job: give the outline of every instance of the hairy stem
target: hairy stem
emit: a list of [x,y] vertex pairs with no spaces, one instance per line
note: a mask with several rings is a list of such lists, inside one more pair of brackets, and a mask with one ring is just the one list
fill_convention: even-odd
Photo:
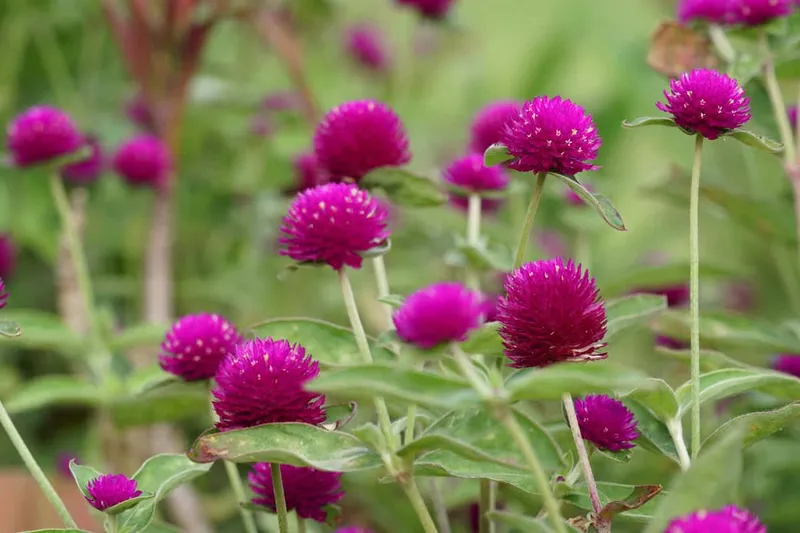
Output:
[[547,174],[543,172],[537,175],[537,179],[525,217],[514,259],[513,269],[515,270],[521,266],[524,260],[525,253],[536,214],[541,199],[543,188]]
[[281,473],[279,464],[272,463],[270,466],[271,476],[274,494],[275,498],[276,512],[278,519],[280,533],[289,533],[288,522],[288,514],[284,489],[282,481]]
[[685,444],[682,425],[680,420],[675,419],[667,422],[667,428],[674,443],[677,451],[682,471],[687,471],[691,464],[691,460]]
[[[223,461],[227,476],[230,484],[238,503],[240,504],[248,502],[245,492],[244,486],[240,475],[235,463],[228,461]],[[244,525],[244,529],[246,533],[258,533],[255,521],[252,512],[240,506],[239,507],[240,514]]]
[[699,276],[699,188],[703,139],[702,135],[698,134],[696,139],[691,179],[690,206],[690,304],[691,328],[690,344],[691,352],[691,380],[692,402],[692,458],[696,458],[699,452],[701,444],[700,395],[700,353]]
[[596,483],[587,451],[581,432],[578,421],[573,399],[570,394],[565,394],[562,398],[567,417],[583,474],[588,490],[594,513],[599,514],[602,508]]
[[446,505],[441,489],[441,483],[447,479],[432,477],[430,480],[430,491],[433,507],[435,512],[436,522],[440,533],[451,533],[451,528]]
[[406,481],[400,483],[403,489],[412,505],[420,520],[425,533],[439,533],[435,524],[428,510],[424,500],[412,476],[411,478]]

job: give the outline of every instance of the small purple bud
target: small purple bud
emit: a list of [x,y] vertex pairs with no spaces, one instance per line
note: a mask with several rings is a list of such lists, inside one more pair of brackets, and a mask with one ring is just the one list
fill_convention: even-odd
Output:
[[369,70],[376,72],[381,72],[386,70],[389,65],[389,59],[386,52],[386,47],[381,34],[377,28],[368,25],[362,24],[351,27],[347,31],[345,37],[345,47],[348,54],[360,65]]
[[141,495],[143,491],[137,490],[137,482],[121,474],[104,474],[88,482],[86,489],[89,494],[86,498],[89,503],[99,511],[103,511],[121,503],[137,497]]
[[634,442],[638,437],[637,424],[634,415],[622,402],[605,395],[589,395],[584,398],[574,400],[575,408],[582,437],[593,444],[599,449],[613,452],[617,452],[635,447]]
[[172,167],[172,158],[168,147],[157,137],[145,134],[137,136],[129,140],[120,147],[114,157],[113,164],[115,171],[132,186],[143,186],[157,188],[164,186],[169,178]]

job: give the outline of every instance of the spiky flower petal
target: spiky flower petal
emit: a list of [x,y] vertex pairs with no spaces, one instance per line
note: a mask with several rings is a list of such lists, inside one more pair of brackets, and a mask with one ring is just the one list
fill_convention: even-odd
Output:
[[566,263],[560,258],[526,263],[507,276],[505,282],[505,296],[500,298],[498,304],[498,320],[501,324],[500,333],[505,346],[505,352],[511,361],[510,366],[516,368],[541,367],[564,361],[582,361],[606,358],[606,354],[600,351],[606,346],[604,339],[606,332],[606,310],[593,277],[570,259]]
[[202,313],[182,317],[169,330],[161,347],[162,352],[159,359],[162,369],[187,381],[207,380],[214,377],[219,366],[224,357],[233,352],[240,339],[238,332],[232,324],[219,315]]
[[219,419],[216,427],[222,431],[255,426],[267,423],[288,422],[302,422],[310,424],[318,424],[324,421],[324,396],[304,390],[304,385],[319,375],[319,364],[307,354],[304,347],[298,344],[291,345],[288,341],[256,338],[237,345],[235,352],[227,355],[217,370],[215,387],[212,391],[214,409]]
[[500,142],[503,130],[505,126],[511,119],[519,114],[522,108],[522,103],[515,101],[503,100],[490,103],[478,111],[473,120],[471,127],[471,132],[470,149],[477,153],[483,154],[490,145]]
[[679,78],[671,81],[669,90],[664,92],[666,103],[657,102],[657,108],[672,115],[677,125],[690,132],[696,132],[708,139],[715,139],[729,131],[743,126],[751,117],[749,99],[736,80],[723,73],[708,69],[697,69],[681,74]]
[[767,533],[767,529],[756,516],[752,515],[749,511],[733,506],[728,506],[716,511],[701,510],[673,520],[667,527],[664,533]]
[[15,166],[24,167],[45,163],[74,152],[79,149],[82,143],[82,136],[72,119],[65,111],[49,106],[35,106],[28,109],[13,119],[7,128],[7,146]]
[[634,415],[622,402],[605,395],[589,395],[582,399],[576,399],[574,404],[582,437],[593,444],[599,449],[616,452],[632,448],[636,445],[632,442],[638,438],[637,424]]
[[[322,471],[310,468],[280,465],[281,474],[287,510],[294,510],[300,518],[314,520],[323,524],[326,519],[326,506],[334,504],[344,496],[344,492],[341,487],[341,473]],[[269,463],[256,463],[248,474],[249,483],[256,496],[252,501],[257,504],[276,512],[276,505]]]
[[157,137],[150,135],[139,135],[129,140],[120,147],[113,158],[113,166],[116,172],[132,186],[144,186],[156,188],[163,186],[168,179],[172,168],[172,157],[168,147]]
[[102,511],[141,495],[143,492],[137,489],[137,482],[122,474],[103,474],[88,482],[86,489],[89,494],[86,498],[91,505],[98,510]]
[[[483,162],[483,156],[479,154],[472,154],[453,161],[443,172],[444,181],[473,193],[479,193],[489,191],[502,191],[508,186],[509,178],[501,166],[486,167]],[[465,210],[468,206],[468,196],[454,192],[450,193],[450,204]],[[495,211],[502,203],[502,199],[481,198],[481,207],[483,211]]]

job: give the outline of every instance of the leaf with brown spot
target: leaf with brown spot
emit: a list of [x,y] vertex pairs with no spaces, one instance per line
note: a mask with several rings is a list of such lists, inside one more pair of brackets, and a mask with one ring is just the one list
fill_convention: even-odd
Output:
[[717,57],[713,54],[711,41],[705,36],[674,21],[664,21],[658,27],[653,34],[647,57],[647,64],[656,71],[670,77],[675,77],[684,72],[697,68],[714,68],[718,63]]
[[610,523],[615,516],[622,513],[640,508],[659,494],[662,490],[662,485],[643,485],[636,486],[629,496],[620,501],[613,501],[606,504],[600,512],[596,519]]

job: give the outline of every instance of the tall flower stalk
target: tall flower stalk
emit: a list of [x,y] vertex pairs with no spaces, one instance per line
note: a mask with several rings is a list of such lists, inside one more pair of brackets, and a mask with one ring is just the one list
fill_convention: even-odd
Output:
[[699,189],[703,141],[703,136],[698,134],[695,139],[695,146],[691,178],[690,193],[690,302],[690,315],[691,325],[690,340],[691,362],[692,418],[692,430],[691,451],[693,459],[697,457],[701,446],[700,380],[700,352],[699,271],[700,258],[699,245]]

